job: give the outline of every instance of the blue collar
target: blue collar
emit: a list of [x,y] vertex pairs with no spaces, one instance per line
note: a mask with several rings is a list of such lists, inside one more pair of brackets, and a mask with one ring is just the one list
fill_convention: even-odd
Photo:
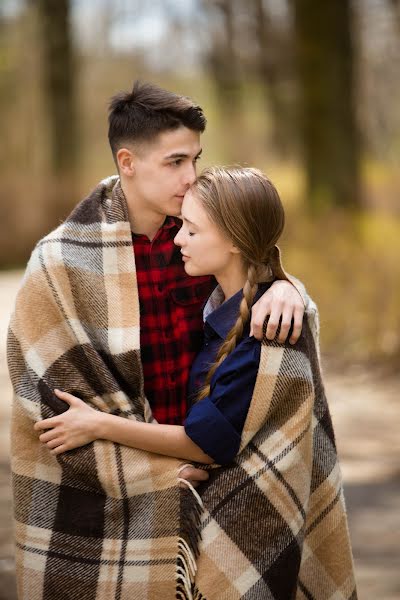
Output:
[[[225,339],[228,333],[238,318],[240,305],[243,295],[242,289],[239,291],[223,303],[206,317],[205,323],[208,324],[221,339]],[[272,282],[268,283],[260,283],[257,292],[253,301],[253,305],[257,301],[270,286]],[[249,321],[245,327],[244,334],[249,331]]]

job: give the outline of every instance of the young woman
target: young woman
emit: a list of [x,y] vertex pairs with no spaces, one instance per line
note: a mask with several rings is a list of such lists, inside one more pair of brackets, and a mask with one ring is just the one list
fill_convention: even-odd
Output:
[[[74,396],[57,390],[56,395],[71,406],[65,413],[36,423],[35,429],[42,432],[39,439],[56,455],[98,439],[104,439],[151,452],[211,465],[211,475],[201,492],[201,498],[193,491],[201,507],[201,522],[194,517],[181,520],[181,531],[188,531],[195,548],[201,528],[201,543],[182,571],[191,583],[179,597],[211,600],[271,598],[275,600],[344,598],[357,599],[341,479],[332,425],[321,379],[318,358],[318,321],[315,304],[309,306],[300,339],[294,346],[265,340],[262,344],[249,334],[249,319],[252,305],[272,282],[277,261],[275,245],[284,227],[284,212],[276,189],[262,173],[254,169],[229,169],[213,168],[205,171],[185,196],[182,209],[182,227],[174,240],[181,250],[186,272],[194,276],[213,274],[218,282],[204,309],[204,344],[192,367],[188,391],[192,406],[182,427],[126,419],[94,410]],[[180,500],[183,513],[187,500]]]
[[55,455],[89,443],[96,439],[105,439],[144,450],[203,463],[226,464],[233,460],[239,449],[240,439],[257,376],[261,343],[249,334],[249,318],[252,305],[268,287],[267,279],[272,280],[269,266],[269,258],[284,227],[284,210],[275,187],[262,173],[254,169],[213,169],[205,171],[185,197],[182,208],[182,226],[174,241],[181,249],[186,272],[194,276],[213,274],[219,284],[205,307],[205,339],[203,348],[192,366],[188,392],[193,405],[183,426],[163,425],[133,421],[97,411],[70,394],[55,389],[56,395],[71,406],[67,413],[36,423],[35,430],[49,429],[39,437]]

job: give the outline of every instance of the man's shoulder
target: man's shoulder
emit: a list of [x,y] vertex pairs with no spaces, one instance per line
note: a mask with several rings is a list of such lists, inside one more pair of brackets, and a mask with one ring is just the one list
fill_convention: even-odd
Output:
[[104,219],[104,209],[107,205],[107,202],[111,203],[112,190],[119,179],[118,176],[111,176],[100,181],[91,191],[88,195],[78,202],[67,217],[53,229],[48,233],[37,241],[32,251],[28,264],[28,268],[37,263],[38,257],[41,253],[44,247],[56,242],[62,244],[75,237],[79,229],[96,230]]

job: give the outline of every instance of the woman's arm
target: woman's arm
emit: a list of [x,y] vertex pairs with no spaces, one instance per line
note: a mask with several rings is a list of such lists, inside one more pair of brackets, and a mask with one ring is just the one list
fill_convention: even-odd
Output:
[[34,427],[35,431],[49,430],[39,436],[40,441],[46,444],[52,454],[56,455],[89,443],[97,439],[103,439],[146,451],[187,460],[209,464],[214,463],[213,459],[202,451],[186,434],[183,426],[137,422],[95,410],[79,399],[68,393],[55,390],[55,394],[69,405],[69,409],[65,412],[54,417],[37,422]]

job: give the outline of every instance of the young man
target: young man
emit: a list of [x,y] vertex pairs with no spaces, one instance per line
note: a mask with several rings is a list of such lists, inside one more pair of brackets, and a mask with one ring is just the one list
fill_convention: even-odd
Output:
[[[112,100],[109,121],[109,140],[120,176],[103,181],[56,230],[40,241],[32,254],[10,325],[8,353],[10,373],[15,392],[12,445],[17,549],[17,577],[20,596],[28,599],[79,598],[92,599],[160,597],[160,589],[138,595],[138,586],[148,576],[136,570],[163,563],[160,536],[167,545],[177,532],[171,515],[183,510],[176,484],[178,470],[177,461],[99,441],[54,459],[40,443],[32,423],[68,409],[53,393],[55,387],[73,393],[100,409],[127,417],[151,420],[150,410],[160,423],[182,423],[187,409],[186,388],[190,366],[201,341],[203,327],[201,309],[215,282],[208,277],[192,278],[185,274],[179,248],[172,243],[180,225],[179,217],[184,194],[196,178],[196,163],[201,153],[200,138],[206,123],[202,110],[190,100],[152,85],[135,83],[132,92],[118,95]],[[280,341],[285,340],[293,319],[292,343],[300,333],[304,307],[300,294],[289,281],[277,281],[253,310],[252,329],[259,338],[265,318],[270,315],[266,336],[274,337],[281,318]],[[154,536],[154,518],[165,526],[146,563],[142,555],[145,542]],[[208,478],[206,472],[189,466],[179,475],[193,483]],[[172,577],[164,571],[160,581],[169,582]],[[282,280],[287,276],[278,268]]]
[[[120,178],[121,187],[127,203],[132,232],[141,308],[140,342],[146,394],[156,420],[163,423],[181,424],[187,411],[186,392],[189,370],[201,340],[203,326],[201,308],[214,286],[210,278],[193,279],[185,274],[179,249],[172,242],[180,226],[179,217],[184,194],[196,178],[196,166],[202,152],[199,135],[205,130],[206,121],[201,109],[189,100],[153,86],[136,83],[131,93],[122,93],[115,96],[110,106],[109,125],[109,141]],[[275,337],[281,319],[279,341],[285,342],[293,319],[292,343],[296,342],[301,332],[304,304],[296,288],[287,281],[278,281],[257,304],[253,313],[252,323],[255,337],[261,339],[264,320],[270,315],[267,330],[268,340]],[[190,470],[183,473],[191,473],[191,480],[207,478],[206,472]],[[169,261],[163,262],[166,256],[170,257]],[[164,376],[167,372],[167,385]]]

